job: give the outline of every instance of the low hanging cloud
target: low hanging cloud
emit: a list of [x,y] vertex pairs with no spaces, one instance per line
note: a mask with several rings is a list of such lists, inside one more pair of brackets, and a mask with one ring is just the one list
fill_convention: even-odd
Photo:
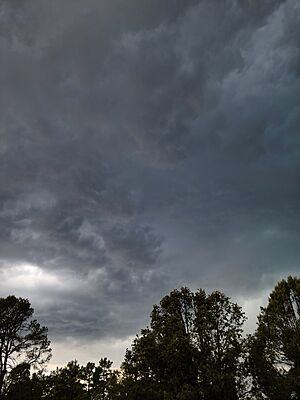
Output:
[[61,341],[66,337],[95,340],[111,337],[123,338],[136,333],[146,323],[152,304],[170,289],[183,285],[225,290],[231,297],[252,299],[273,285],[280,276],[298,272],[300,257],[299,244],[300,98],[299,4],[296,0],[252,2],[193,0],[183,2],[113,1],[7,1],[0,4],[0,86],[0,244],[1,296],[13,293],[31,298],[39,318],[49,327],[51,337]]

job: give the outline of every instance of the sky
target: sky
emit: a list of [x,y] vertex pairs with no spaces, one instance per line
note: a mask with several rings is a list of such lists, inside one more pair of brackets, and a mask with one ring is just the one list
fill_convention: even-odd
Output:
[[133,337],[148,324],[152,306],[172,289],[187,285],[192,289],[221,290],[244,307],[249,319],[245,329],[253,330],[259,309],[278,280],[289,275],[300,275],[300,5],[299,0],[127,0],[0,0],[0,296],[14,295],[28,298],[35,309],[35,318],[48,327],[53,349],[52,367],[76,358],[79,362],[96,361],[107,355],[118,366]]

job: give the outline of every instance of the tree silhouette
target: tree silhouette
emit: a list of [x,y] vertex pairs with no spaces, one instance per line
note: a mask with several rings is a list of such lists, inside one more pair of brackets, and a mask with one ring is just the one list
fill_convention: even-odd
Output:
[[32,319],[33,311],[28,300],[21,298],[17,298],[14,296],[7,296],[9,297],[0,299],[0,398],[2,398],[4,389],[6,385],[7,374],[21,363],[28,366],[35,365],[33,366],[41,365],[49,360],[51,356],[50,342],[47,337],[47,327],[41,327],[37,320]]
[[294,398],[300,398],[300,279],[289,276],[287,280],[280,281],[270,295],[267,307],[261,309],[261,313],[258,318],[258,325],[257,330],[254,335],[250,337],[249,342],[250,351],[249,360],[250,367],[254,378],[254,388],[272,400]]
[[122,368],[125,376],[124,382],[128,390],[127,394],[128,398],[135,400],[143,393],[143,398],[172,399],[180,398],[195,399],[201,398],[206,400],[227,399],[233,400],[238,398],[238,373],[240,361],[243,354],[242,325],[245,319],[240,307],[230,301],[224,294],[217,292],[207,295],[203,289],[193,294],[187,287],[180,290],[175,290],[161,300],[160,305],[153,308],[150,327],[142,330],[140,335],[134,341],[131,350],[127,350]]

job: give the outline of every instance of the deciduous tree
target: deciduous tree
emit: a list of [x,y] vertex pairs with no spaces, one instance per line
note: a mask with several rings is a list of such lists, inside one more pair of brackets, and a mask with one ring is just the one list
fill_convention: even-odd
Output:
[[144,398],[167,399],[184,399],[182,398],[213,400],[233,400],[238,398],[239,389],[238,384],[240,362],[243,354],[243,348],[242,327],[245,317],[240,307],[232,302],[224,294],[217,292],[207,295],[203,289],[193,294],[187,287],[180,290],[175,290],[161,300],[160,305],[153,308],[150,327],[142,330],[140,335],[133,342],[132,349],[127,351],[125,361],[122,366],[128,391],[126,396],[133,400],[137,399],[142,389]]

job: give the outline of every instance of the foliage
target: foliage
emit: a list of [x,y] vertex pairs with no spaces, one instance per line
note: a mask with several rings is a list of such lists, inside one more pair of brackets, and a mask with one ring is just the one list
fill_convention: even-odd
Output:
[[50,342],[47,337],[47,327],[41,327],[37,320],[32,319],[33,311],[28,300],[11,296],[0,299],[0,396],[6,390],[7,392],[9,383],[7,379],[9,372],[17,375],[20,368],[26,371],[27,366],[39,366],[48,361],[51,356]]
[[84,386],[81,382],[82,374],[80,365],[75,361],[70,361],[65,368],[58,368],[48,376],[45,379],[45,398],[48,400],[83,400],[88,399],[84,390]]
[[139,398],[133,394],[138,391],[137,387],[143,387],[143,398],[154,398],[152,393],[155,386],[157,399],[201,398],[206,399],[236,399],[238,395],[238,372],[240,360],[243,353],[242,324],[245,318],[239,306],[231,302],[224,294],[217,292],[207,295],[203,289],[193,294],[187,287],[180,290],[175,290],[163,298],[159,306],[154,306],[151,316],[151,326],[141,331],[141,335],[134,340],[131,350],[127,351],[122,367],[128,388],[127,396],[131,399]]
[[80,366],[77,361],[70,361],[65,368],[58,368],[48,376],[44,376],[43,389],[43,399],[48,400],[108,400],[117,398],[116,396],[118,384],[117,377],[117,372],[111,370],[112,362],[104,358],[99,361],[97,367],[94,363],[88,362],[86,366]]
[[26,363],[19,363],[16,367],[12,369],[7,379],[7,391],[5,396],[5,400],[40,400],[42,396],[43,388],[41,381],[42,372],[35,373],[30,377],[30,365]]
[[205,399],[228,399],[233,400],[238,398],[239,386],[239,372],[244,351],[244,341],[242,337],[242,326],[245,320],[245,317],[240,307],[236,304],[231,302],[228,297],[222,293],[217,291],[207,296],[203,290],[199,290],[195,295],[195,339],[197,350],[198,373],[201,390]]
[[271,400],[294,398],[300,398],[300,291],[300,279],[289,276],[287,280],[280,281],[270,295],[268,304],[266,308],[261,308],[261,313],[258,318],[258,325],[257,330],[253,336],[249,338],[249,346],[250,350],[249,359],[249,363],[254,379],[254,390],[261,392]]
[[6,400],[200,400],[283,400],[300,398],[300,279],[289,277],[278,284],[270,295],[267,307],[261,308],[256,333],[245,338],[241,329],[246,318],[240,307],[218,290],[208,295],[202,288],[194,293],[186,287],[173,291],[162,299],[159,305],[154,306],[151,314],[150,325],[141,331],[127,351],[120,371],[113,370],[111,361],[103,357],[97,365],[89,361],[84,367],[76,361],[71,361],[64,367],[46,374],[41,370],[31,375],[30,371],[31,365],[39,365],[48,359],[50,354],[47,330],[31,318],[33,311],[28,301],[11,296],[0,300],[0,333],[1,365],[3,388],[0,398]]

